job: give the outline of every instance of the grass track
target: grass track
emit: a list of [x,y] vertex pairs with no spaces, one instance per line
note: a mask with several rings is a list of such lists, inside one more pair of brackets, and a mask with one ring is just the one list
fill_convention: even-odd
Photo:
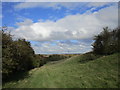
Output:
[[[68,59],[54,62],[49,63],[39,68],[37,68],[33,69],[28,72],[27,73],[27,77],[25,78],[19,79],[14,81],[8,82],[3,85],[3,88],[117,88],[118,86],[118,55],[120,55],[120,54],[114,54],[112,55],[101,57],[95,60],[86,62],[84,63],[80,63],[80,61],[84,59],[83,55],[80,55],[74,56]],[[17,75],[16,76],[17,78]]]

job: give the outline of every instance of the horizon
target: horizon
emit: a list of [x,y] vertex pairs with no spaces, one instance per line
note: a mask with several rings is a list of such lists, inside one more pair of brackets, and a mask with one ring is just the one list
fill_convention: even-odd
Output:
[[45,54],[47,53],[43,54],[45,53],[42,53],[38,54],[35,55],[64,55],[69,54],[67,55],[72,54],[85,54],[83,53],[53,53]]

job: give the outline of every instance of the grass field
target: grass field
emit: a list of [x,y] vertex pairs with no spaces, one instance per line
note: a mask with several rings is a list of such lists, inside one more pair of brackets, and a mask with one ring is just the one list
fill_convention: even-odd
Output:
[[33,69],[28,72],[21,74],[17,74],[14,78],[10,78],[13,80],[4,84],[3,83],[3,88],[117,88],[118,86],[118,55],[120,55],[120,54],[112,54],[114,55],[104,56],[103,56],[94,60],[89,61],[85,62],[79,62],[82,61],[84,59],[84,55],[80,55],[74,56],[70,58],[58,61],[56,61],[48,63],[42,67]]

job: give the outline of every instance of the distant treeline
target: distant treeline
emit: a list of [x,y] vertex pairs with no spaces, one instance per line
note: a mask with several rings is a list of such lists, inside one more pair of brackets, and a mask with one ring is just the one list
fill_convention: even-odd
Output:
[[39,67],[42,66],[48,62],[53,61],[58,61],[62,59],[64,59],[72,56],[70,55],[60,55],[56,54],[50,55],[41,55],[39,54],[34,56],[36,56],[35,60],[36,58],[37,62],[35,65],[38,65],[35,67]]

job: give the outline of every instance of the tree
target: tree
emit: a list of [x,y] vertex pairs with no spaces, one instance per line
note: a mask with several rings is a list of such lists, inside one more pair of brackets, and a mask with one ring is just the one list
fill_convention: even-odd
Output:
[[120,33],[120,29],[118,28],[117,28],[113,30],[111,30],[107,27],[105,28],[103,28],[103,30],[99,35],[95,36],[94,40],[96,41],[93,43],[93,49],[94,53],[99,54],[105,54],[106,55],[111,54],[116,52],[120,52],[120,47],[119,49],[120,45],[120,35],[119,37]]
[[94,53],[99,54],[103,54],[103,47],[102,36],[100,35],[97,36],[96,35],[94,39],[95,41],[93,45],[92,44],[93,48]]

